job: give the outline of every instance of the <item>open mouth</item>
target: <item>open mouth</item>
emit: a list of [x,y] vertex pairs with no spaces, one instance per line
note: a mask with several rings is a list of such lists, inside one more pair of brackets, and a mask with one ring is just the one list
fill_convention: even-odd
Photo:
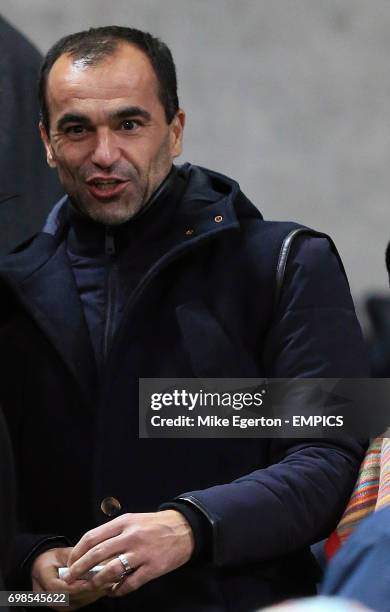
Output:
[[91,183],[91,184],[99,189],[107,190],[121,183],[123,181],[113,180],[96,180]]
[[126,188],[128,184],[128,181],[119,179],[111,178],[97,178],[91,180],[87,182],[87,186],[89,190],[93,196],[99,199],[103,199],[110,198],[120,195]]

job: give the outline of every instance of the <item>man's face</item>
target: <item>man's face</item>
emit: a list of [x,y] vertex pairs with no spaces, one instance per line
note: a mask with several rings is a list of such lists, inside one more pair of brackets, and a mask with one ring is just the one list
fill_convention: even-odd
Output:
[[180,110],[171,123],[167,124],[164,109],[158,97],[158,82],[152,67],[146,55],[134,46],[121,42],[115,52],[94,66],[86,66],[82,60],[74,60],[70,55],[62,55],[54,64],[49,74],[47,85],[47,98],[50,120],[50,133],[41,125],[41,135],[45,145],[49,166],[57,168],[60,180],[75,205],[84,213],[96,221],[110,225],[124,223],[138,212],[169,172],[173,159],[181,153],[184,113]]

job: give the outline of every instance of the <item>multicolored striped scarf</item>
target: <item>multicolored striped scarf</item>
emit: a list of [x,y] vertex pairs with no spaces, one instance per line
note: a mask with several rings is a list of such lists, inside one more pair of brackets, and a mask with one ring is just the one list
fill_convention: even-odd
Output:
[[356,484],[346,509],[336,529],[325,543],[325,553],[329,560],[345,542],[360,522],[371,513],[390,504],[390,437],[377,437],[371,442],[361,466]]

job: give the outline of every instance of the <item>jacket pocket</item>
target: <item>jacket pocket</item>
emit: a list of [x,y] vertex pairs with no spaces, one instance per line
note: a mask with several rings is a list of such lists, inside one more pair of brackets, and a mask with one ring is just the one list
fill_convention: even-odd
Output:
[[211,378],[246,378],[259,376],[259,371],[254,358],[240,342],[229,334],[229,330],[225,329],[202,301],[196,300],[181,305],[176,308],[176,314],[180,331],[186,351],[189,357],[194,375],[198,377]]

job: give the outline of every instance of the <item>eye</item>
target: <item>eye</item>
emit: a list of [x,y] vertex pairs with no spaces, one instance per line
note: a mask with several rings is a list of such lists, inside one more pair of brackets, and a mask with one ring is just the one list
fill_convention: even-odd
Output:
[[80,124],[75,124],[77,125],[73,125],[66,127],[65,132],[65,134],[71,137],[79,137],[85,134],[86,130],[84,126]]
[[132,119],[126,119],[128,120],[124,120],[121,124],[121,128],[124,130],[129,131],[133,131],[140,126],[140,122]]

